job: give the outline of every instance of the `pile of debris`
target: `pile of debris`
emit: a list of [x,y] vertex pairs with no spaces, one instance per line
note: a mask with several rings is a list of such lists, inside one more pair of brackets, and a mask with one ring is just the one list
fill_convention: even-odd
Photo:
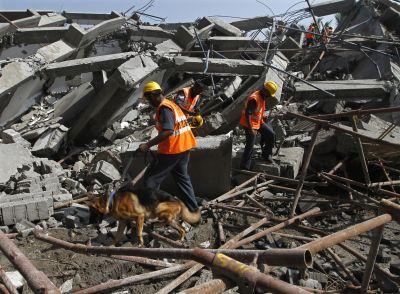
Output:
[[[298,10],[290,10],[281,15],[257,17],[230,22],[212,17],[202,17],[191,23],[144,23],[141,18],[150,15],[137,11],[131,15],[33,11],[0,11],[0,217],[0,291],[7,293],[18,293],[17,289],[29,287],[33,292],[90,293],[124,291],[119,293],[196,293],[203,291],[210,293],[250,293],[262,291],[285,293],[319,293],[352,291],[398,293],[400,280],[399,214],[400,182],[400,4],[391,0],[333,0]],[[132,247],[137,241],[134,228],[128,228],[122,248],[109,247],[117,231],[117,221],[109,217],[94,226],[87,203],[89,193],[108,194],[124,180],[141,174],[152,159],[144,153],[137,153],[138,145],[157,135],[153,110],[141,100],[144,85],[149,81],[158,81],[168,98],[199,80],[206,86],[199,109],[205,124],[194,130],[198,145],[192,152],[189,169],[196,195],[209,201],[202,208],[202,220],[198,226],[186,226],[186,240],[180,243],[174,230],[147,224],[144,233],[146,248]],[[279,86],[276,96],[280,103],[267,116],[277,136],[272,162],[265,162],[257,148],[251,171],[238,168],[245,141],[244,133],[238,124],[246,98],[267,81],[273,81]],[[303,19],[322,17],[338,13],[338,25],[328,38],[323,27],[311,32],[299,24]],[[171,177],[160,188],[173,194],[177,191]],[[305,41],[310,33],[315,43]]]

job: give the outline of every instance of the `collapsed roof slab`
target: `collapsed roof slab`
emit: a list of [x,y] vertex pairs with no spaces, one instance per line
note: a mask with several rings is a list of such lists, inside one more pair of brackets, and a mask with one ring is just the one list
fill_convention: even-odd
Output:
[[139,25],[136,30],[130,30],[130,35],[132,40],[135,41],[144,41],[156,43],[160,43],[168,39],[172,38],[174,34],[168,31],[162,29],[161,27],[155,26]]
[[205,71],[207,65],[207,73],[210,73],[222,75],[261,75],[265,68],[265,66],[261,61],[253,60],[231,59],[226,59],[208,58],[208,66],[205,59],[201,58],[189,57],[184,56],[180,56],[173,59],[175,71],[182,72],[201,73]]
[[198,23],[198,28],[201,29],[210,25],[213,24],[216,31],[217,31],[223,35],[228,36],[242,36],[243,32],[239,29],[231,24],[228,23],[216,18],[208,17],[203,17]]
[[[37,12],[31,10],[27,10],[26,15],[28,16],[20,19],[12,20],[11,22],[12,24],[7,23],[1,26],[0,27],[0,37],[6,34],[16,32],[17,28],[21,28],[34,27],[38,25],[40,21],[41,17]],[[0,18],[2,20],[3,22],[3,18]]]
[[258,30],[259,29],[270,27],[273,20],[271,17],[267,16],[260,16],[256,17],[232,22],[230,24],[236,27],[241,30],[246,31]]
[[98,92],[96,97],[90,101],[90,103],[77,120],[69,133],[69,137],[83,143],[87,142],[96,137],[100,132],[104,130],[113,116],[126,102],[135,90],[137,85],[141,82],[148,76],[158,70],[158,66],[149,56],[143,55],[139,55],[122,64],[111,76],[104,85]]
[[73,12],[69,12],[63,11],[62,15],[66,18],[67,18],[69,22],[74,23],[86,25],[96,25],[100,23],[108,20],[112,18],[112,14],[100,13],[93,13]]
[[[384,81],[380,81],[372,79],[368,79],[364,80],[346,80],[324,81],[313,81],[312,83],[319,88],[332,93],[336,95],[334,99],[342,100],[355,99],[375,99],[388,97],[390,90],[390,83]],[[323,92],[303,83],[299,82],[295,84],[296,94],[295,92],[295,98],[303,100],[303,99],[324,100],[331,99]]]
[[69,60],[61,62],[56,63],[52,63],[44,67],[42,71],[47,77],[52,78],[63,76],[74,76],[82,73],[99,71],[102,70],[112,70],[118,67],[129,59],[138,54],[134,52],[128,52],[126,53],[122,53],[106,55],[92,57],[79,59]]
[[[311,7],[313,11],[316,16],[324,16],[334,14],[339,12],[345,14],[352,10],[355,6],[357,1],[353,0],[330,0],[332,1],[321,2],[323,3],[313,4]],[[305,9],[308,11],[311,9],[307,8]]]
[[51,27],[62,26],[66,23],[67,19],[63,16],[59,14],[55,13],[48,13],[45,15],[41,15],[41,18],[39,22],[38,27]]
[[18,29],[14,36],[14,44],[35,44],[52,43],[57,41],[63,38],[68,30],[68,27],[38,27],[34,28],[30,28]]
[[214,45],[217,50],[232,50],[242,48],[246,48],[255,47],[257,42],[263,46],[263,42],[256,41],[249,37],[242,37],[220,36],[214,36],[207,39],[212,45]]

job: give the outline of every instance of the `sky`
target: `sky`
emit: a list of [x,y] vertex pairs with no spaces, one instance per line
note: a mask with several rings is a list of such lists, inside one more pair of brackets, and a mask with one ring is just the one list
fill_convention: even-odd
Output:
[[[233,16],[245,18],[263,15],[272,15],[271,11],[264,5],[266,5],[276,14],[284,13],[290,6],[295,5],[294,9],[300,9],[306,7],[306,2],[301,0],[155,0],[153,5],[145,13],[153,14],[162,17],[167,17],[167,22],[176,22],[193,21],[199,17],[220,15]],[[66,11],[75,12],[84,12],[107,13],[113,11],[124,12],[134,5],[137,10],[150,1],[148,0],[56,0],[0,0],[0,10],[25,10],[28,8],[35,10],[52,10],[56,12]]]

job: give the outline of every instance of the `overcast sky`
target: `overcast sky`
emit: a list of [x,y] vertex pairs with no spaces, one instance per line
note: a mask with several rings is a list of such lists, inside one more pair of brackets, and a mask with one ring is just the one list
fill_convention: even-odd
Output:
[[[249,17],[261,15],[271,15],[270,10],[255,0],[155,0],[154,4],[145,12],[163,17],[167,17],[167,22],[175,22],[192,21],[201,16],[224,15],[242,17]],[[96,12],[99,13],[103,12],[107,13],[114,10],[122,13],[135,4],[135,9],[139,9],[150,0],[138,0],[134,1],[130,0],[0,0],[0,10],[24,10],[28,8],[36,10],[52,10],[58,12],[65,10],[66,11]],[[300,9],[306,7],[306,2],[299,0],[257,0],[268,5],[275,14],[279,14],[284,12],[291,6],[297,4],[293,9]],[[320,3],[320,0],[315,1]]]

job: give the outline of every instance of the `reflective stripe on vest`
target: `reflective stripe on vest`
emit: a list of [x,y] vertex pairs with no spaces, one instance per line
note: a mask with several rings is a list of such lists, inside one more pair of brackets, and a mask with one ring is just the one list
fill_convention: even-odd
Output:
[[247,99],[245,106],[242,112],[240,123],[243,127],[249,128],[246,118],[246,109],[249,102],[249,101],[254,100],[256,101],[256,107],[253,114],[251,115],[250,116],[250,120],[251,128],[256,130],[260,129],[260,128],[265,111],[266,107],[264,99],[262,97],[261,91],[257,91],[253,92]]
[[182,89],[185,99],[181,106],[184,109],[188,111],[193,111],[193,110],[197,103],[200,97],[200,95],[198,95],[193,98],[190,94],[190,87],[187,87]]
[[181,153],[196,147],[196,141],[194,136],[188,123],[185,115],[178,105],[168,99],[164,99],[162,103],[158,106],[157,110],[156,117],[157,122],[156,127],[159,132],[162,131],[162,127],[160,123],[160,107],[166,107],[171,109],[174,115],[174,129],[172,135],[160,143],[158,145],[158,153],[163,154],[174,154]]

